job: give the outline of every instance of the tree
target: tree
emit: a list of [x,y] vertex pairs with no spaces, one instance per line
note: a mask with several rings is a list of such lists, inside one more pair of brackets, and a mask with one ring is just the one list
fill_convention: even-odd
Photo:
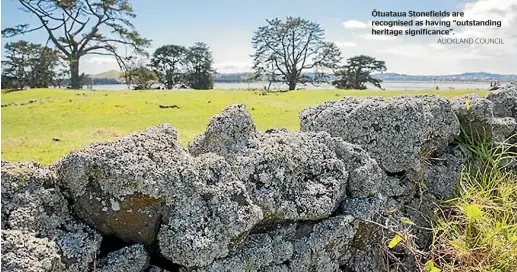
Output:
[[335,75],[341,78],[332,82],[335,87],[341,89],[366,89],[366,83],[370,83],[378,88],[382,89],[381,84],[383,80],[374,78],[370,75],[374,72],[379,72],[381,73],[386,71],[386,66],[384,61],[377,60],[371,56],[360,55],[348,59],[347,64],[343,66],[341,70],[336,71]]
[[188,53],[188,49],[182,46],[176,45],[165,45],[158,48],[154,53],[151,59],[151,66],[153,70],[159,78],[159,82],[163,84],[166,89],[171,89],[179,83],[184,83],[185,77]]
[[69,64],[72,89],[80,88],[79,62],[81,57],[90,54],[109,55],[114,56],[118,60],[122,58],[117,54],[118,46],[130,47],[140,52],[150,44],[150,40],[142,38],[131,23],[130,19],[136,17],[128,0],[18,0],[26,12],[38,17],[39,24],[32,27],[27,24],[22,24],[2,30],[2,37],[9,37],[34,31],[44,30],[55,47],[64,54]]
[[211,51],[205,43],[199,42],[193,46],[188,49],[187,62],[187,68],[186,79],[190,87],[194,89],[213,89],[213,74],[215,73],[215,69],[213,69],[213,59]]
[[151,89],[152,84],[156,81],[158,80],[158,78],[154,72],[150,69],[144,66],[140,66],[132,69],[129,71],[125,73],[125,77],[130,80],[130,82],[134,85],[135,85],[134,89],[137,90],[146,90]]
[[272,20],[266,20],[268,24],[257,29],[252,39],[252,45],[256,52],[252,56],[254,59],[254,67],[257,77],[264,76],[268,78],[276,78],[281,74],[281,80],[289,86],[289,90],[295,90],[297,84],[302,82],[307,83],[318,82],[325,73],[319,72],[310,77],[302,73],[312,70],[317,71],[337,68],[338,63],[341,61],[340,51],[335,44],[324,41],[324,31],[319,24],[297,17],[287,17],[285,22],[277,18]]
[[3,85],[16,89],[21,89],[25,87],[36,88],[43,88],[47,87],[53,83],[56,73],[56,68],[58,67],[60,58],[58,51],[38,44],[30,43],[26,41],[20,41],[12,43],[6,43],[5,48],[6,52],[4,61],[2,61],[2,77],[11,83]]

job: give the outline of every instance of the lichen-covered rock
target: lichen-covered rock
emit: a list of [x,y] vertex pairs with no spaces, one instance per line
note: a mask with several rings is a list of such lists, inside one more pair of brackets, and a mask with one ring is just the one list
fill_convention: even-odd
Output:
[[348,257],[349,249],[356,234],[357,226],[352,216],[335,216],[324,220],[314,226],[312,232],[308,235],[297,240],[293,243],[294,247],[294,253],[289,265],[292,272],[303,271],[341,271],[340,266],[346,262]]
[[57,247],[61,260],[67,269],[78,271],[84,271],[93,260],[94,256],[99,249],[102,238],[99,233],[74,218],[68,208],[67,201],[58,188],[53,186],[54,174],[49,168],[41,166],[35,163],[25,162],[16,163],[2,162],[2,229],[17,230],[26,232],[28,236],[47,238],[51,243]]
[[32,233],[16,230],[2,230],[1,235],[2,245],[1,249],[2,257],[2,262],[1,271],[25,271],[30,272],[53,271],[58,271],[64,268],[64,266],[61,262],[58,246],[52,241],[46,238],[37,238]]
[[233,254],[223,259],[217,260],[210,265],[196,270],[196,272],[206,271],[215,272],[252,271],[257,271],[273,264],[279,265],[291,259],[293,252],[293,246],[292,242],[287,240],[283,235],[272,235],[265,233],[255,234],[250,235],[239,249]]
[[252,229],[263,217],[261,209],[252,203],[242,182],[236,178],[229,164],[221,157],[212,153],[208,153],[197,158],[195,174],[181,186],[175,189],[168,198],[174,199],[174,205],[170,207],[169,216],[165,219],[159,233],[158,238],[161,254],[173,262],[186,267],[204,266],[210,264],[214,259],[226,256],[231,248],[239,244],[248,231]]
[[184,271],[208,272],[253,271],[286,271],[290,272],[315,271],[339,271],[340,264],[345,262],[349,246],[355,234],[355,224],[351,216],[337,216],[318,222],[303,222],[287,224],[276,226],[270,230],[262,233],[250,234],[243,243],[226,257],[215,261],[210,265],[192,270],[188,269]]
[[356,198],[346,198],[341,205],[340,213],[344,215],[348,215],[353,217],[357,219],[363,220],[374,221],[374,219],[382,215],[385,211],[385,201],[377,198],[365,197],[360,197]]
[[391,188],[391,186],[388,182],[388,178],[385,172],[381,168],[375,159],[374,159],[361,147],[344,141],[340,138],[326,138],[329,146],[336,153],[337,157],[343,161],[349,174],[347,186],[347,196],[354,197],[362,197],[377,196],[383,193],[383,188]]
[[232,159],[231,163],[238,172],[238,179],[244,181],[254,202],[264,210],[267,219],[276,219],[311,220],[327,217],[335,210],[345,192],[348,178],[348,174],[345,162],[339,158],[334,150],[326,143],[332,141],[331,137],[326,133],[277,132],[259,135],[255,143],[256,147],[246,149]]
[[254,136],[256,132],[256,127],[252,119],[251,115],[244,104],[242,104],[227,106],[220,114],[213,116],[210,120],[206,130],[203,134],[196,137],[194,141],[190,142],[188,146],[190,152],[194,155],[198,155],[210,152],[223,156],[226,156],[230,154],[246,148],[248,146],[250,138]]
[[[222,151],[216,148],[194,148],[196,154],[210,152],[223,155],[237,174],[237,179],[243,181],[254,203],[260,206],[267,220],[312,220],[328,217],[338,206],[345,193],[364,196],[374,195],[385,177],[385,174],[375,161],[361,147],[344,142],[341,138],[331,137],[327,132],[289,132],[284,129],[271,129],[264,133],[256,132],[250,115],[242,105],[236,105],[226,108],[218,117],[212,120],[202,138],[204,143],[222,144],[219,134],[213,134],[214,130],[224,135],[225,139],[235,137],[242,143],[236,149]],[[235,131],[245,131],[237,136],[228,136],[228,130],[233,135]],[[191,146],[198,146],[202,142],[196,141]]]
[[100,233],[81,222],[73,221],[69,221],[63,228],[64,230],[60,232],[53,239],[58,246],[60,251],[62,261],[65,264],[69,271],[87,271],[87,267],[93,263],[96,255],[99,253],[101,247],[102,237]]
[[[56,189],[51,187],[54,178],[53,174],[49,169],[34,162],[23,162],[11,163],[6,161],[2,161],[1,169],[2,217],[2,229],[8,228],[21,230],[36,231],[44,236],[54,231],[56,227],[62,224],[62,217],[67,214],[66,202]],[[50,188],[45,190],[44,186]]]
[[472,140],[477,141],[481,141],[485,140],[492,141],[502,141],[507,137],[511,135],[516,126],[516,122],[514,118],[508,117],[499,118],[494,116],[494,105],[489,99],[481,98],[478,95],[472,94],[450,100],[455,113],[459,119],[464,134]]
[[439,158],[431,159],[424,168],[423,172],[422,179],[430,193],[432,193],[436,198],[444,200],[450,199],[454,196],[456,189],[456,185],[459,180],[462,168],[462,160],[460,148],[450,148],[450,151],[445,153]]
[[180,185],[183,177],[193,166],[192,158],[181,146],[177,140],[176,130],[169,125],[161,125],[139,133],[134,134],[115,141],[96,144],[81,150],[72,152],[56,164],[59,182],[73,200],[74,212],[87,223],[107,235],[114,235],[127,242],[150,244],[155,240],[163,213],[167,192]]
[[205,265],[214,259],[226,255],[230,247],[243,235],[262,219],[262,212],[250,199],[242,182],[236,179],[232,170],[224,158],[212,153],[193,158],[177,141],[176,130],[169,125],[161,125],[143,132],[127,136],[117,141],[102,143],[72,153],[57,164],[58,180],[74,200],[74,212],[89,224],[107,235],[114,235],[126,242],[133,242],[151,245],[158,239],[161,254],[173,262],[187,267]]
[[423,153],[431,151],[440,153],[459,133],[459,123],[451,108],[449,101],[436,95],[424,95],[420,96],[401,96],[392,98],[374,97],[361,98],[357,97],[348,97],[339,101],[330,101],[304,110],[300,113],[301,131],[325,131],[336,137],[341,137],[346,141],[362,146],[379,164],[386,171],[392,173],[398,173],[411,170],[419,171],[421,167],[420,158]]
[[495,117],[510,117],[517,118],[517,82],[513,82],[504,86],[500,89],[495,91],[490,92],[485,98],[493,103],[493,113]]
[[113,272],[117,271],[132,272],[141,272],[145,270],[149,265],[150,256],[147,253],[143,246],[138,244],[131,246],[125,247],[119,250],[110,253],[104,258],[99,261],[96,271],[101,272]]

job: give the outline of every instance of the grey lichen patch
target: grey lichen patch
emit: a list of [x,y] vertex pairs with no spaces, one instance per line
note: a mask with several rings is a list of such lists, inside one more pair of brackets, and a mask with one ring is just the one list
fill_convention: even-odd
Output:
[[220,114],[213,116],[210,120],[206,130],[202,135],[197,136],[195,140],[189,143],[188,148],[191,154],[197,156],[202,154],[211,152],[225,157],[248,147],[250,140],[256,135],[256,127],[248,110],[245,105],[242,104],[227,106]]
[[111,205],[111,209],[114,211],[118,211],[120,210],[120,206],[119,202],[118,202],[115,200],[110,198]]
[[1,238],[2,242],[2,271],[25,271],[29,272],[52,271],[58,271],[65,268],[60,259],[59,249],[54,242],[46,238],[37,238],[26,232],[15,230],[2,230]]
[[325,131],[334,136],[343,138],[345,141],[360,145],[375,159],[386,172],[395,173],[411,170],[417,170],[421,167],[419,158],[422,149],[430,147],[435,150],[442,151],[459,133],[459,123],[451,108],[449,101],[436,95],[423,95],[419,96],[402,96],[390,98],[378,97],[348,97],[338,101],[326,102],[322,104],[305,109],[300,113],[301,131]]
[[238,178],[245,181],[246,187],[254,202],[269,214],[282,219],[288,219],[309,220],[327,217],[334,211],[346,189],[347,182],[349,175],[346,163],[338,157],[337,153],[329,143],[333,140],[337,141],[341,139],[332,139],[328,133],[307,133],[279,131],[275,133],[259,134],[254,142],[254,147],[246,149],[230,158],[231,163],[237,171]]
[[140,272],[145,270],[149,265],[150,257],[142,245],[136,245],[128,246],[117,251],[109,253],[106,257],[100,260],[96,271],[103,272],[123,271],[126,272]]
[[197,174],[189,181],[190,185],[178,187],[175,191],[171,193],[177,204],[168,212],[169,216],[160,229],[158,237],[161,253],[175,263],[188,267],[202,266],[210,264],[213,260],[226,256],[233,241],[248,231],[263,218],[261,209],[252,203],[243,184],[236,177],[227,162],[221,157],[214,154],[206,154],[197,158]]
[[[93,255],[98,251],[102,237],[95,231],[82,223],[75,220],[67,206],[67,201],[58,188],[51,187],[53,178],[53,174],[50,169],[33,163],[31,168],[26,168],[27,182],[12,192],[9,188],[11,176],[9,172],[10,167],[2,167],[2,217],[2,228],[3,236],[6,240],[2,247],[2,251],[7,250],[6,256],[3,254],[3,264],[2,269],[8,271],[47,271],[75,270],[75,267],[87,267],[93,260]],[[18,259],[11,264],[4,257],[14,253],[13,257]],[[11,247],[7,246],[11,240],[15,244]],[[29,263],[31,267],[25,267],[24,261]],[[18,167],[28,163],[21,163]],[[41,244],[39,248],[33,247]],[[58,260],[54,261],[57,255]],[[43,267],[38,263],[42,262]],[[8,166],[5,162],[3,166]]]

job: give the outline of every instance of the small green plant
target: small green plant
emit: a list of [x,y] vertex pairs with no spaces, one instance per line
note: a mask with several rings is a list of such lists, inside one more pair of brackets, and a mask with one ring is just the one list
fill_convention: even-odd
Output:
[[434,260],[433,266],[439,267],[444,271],[473,271],[477,272],[488,271],[513,272],[517,270],[517,178],[515,172],[511,170],[511,165],[516,163],[516,144],[500,143],[496,144],[485,141],[476,141],[465,137],[466,141],[462,141],[463,150],[468,153],[470,159],[462,172],[459,183],[459,196],[445,204],[441,209],[441,213],[433,228],[435,236],[434,243],[429,254]]

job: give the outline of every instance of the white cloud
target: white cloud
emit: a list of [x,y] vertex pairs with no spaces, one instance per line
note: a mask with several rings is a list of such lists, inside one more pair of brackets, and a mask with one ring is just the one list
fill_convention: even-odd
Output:
[[351,20],[343,22],[343,26],[347,29],[362,29],[370,27],[368,26],[370,25],[366,22],[364,22],[356,20]]
[[360,35],[361,38],[367,40],[383,41],[392,40],[396,39],[398,37],[387,35],[378,35],[367,34],[363,35]]
[[[447,36],[380,36],[371,35],[371,29],[382,29],[390,27],[382,27],[372,26],[371,22],[363,21],[363,25],[370,25],[361,29],[354,29],[354,32],[348,32],[345,37],[341,36],[333,39],[337,41],[346,38],[347,42],[357,43],[358,47],[342,49],[345,58],[360,54],[367,54],[386,61],[389,71],[412,74],[446,74],[482,71],[498,73],[516,73],[514,62],[517,58],[517,27],[517,0],[477,0],[461,5],[456,11],[464,12],[464,17],[432,18],[421,17],[414,20],[429,20],[450,22],[454,34]],[[448,38],[459,40],[461,38],[485,39],[502,38],[505,44],[439,44],[437,39]],[[491,27],[475,26],[459,27],[452,20],[490,20],[503,22],[501,27]],[[447,29],[447,26],[439,26],[439,29]],[[410,27],[415,30],[421,27]]]
[[214,68],[220,73],[236,73],[247,72],[251,72],[253,64],[250,60],[250,62],[243,62],[225,61],[227,62],[218,63],[214,64]]
[[96,74],[107,71],[112,70],[120,70],[117,62],[115,58],[110,56],[86,55],[80,59],[80,65],[79,65],[81,73],[92,74]]
[[445,49],[446,47],[444,45],[435,43],[432,43],[428,45],[436,49]]
[[341,42],[338,41],[334,43],[339,47],[356,47],[357,45],[356,43],[352,42]]

